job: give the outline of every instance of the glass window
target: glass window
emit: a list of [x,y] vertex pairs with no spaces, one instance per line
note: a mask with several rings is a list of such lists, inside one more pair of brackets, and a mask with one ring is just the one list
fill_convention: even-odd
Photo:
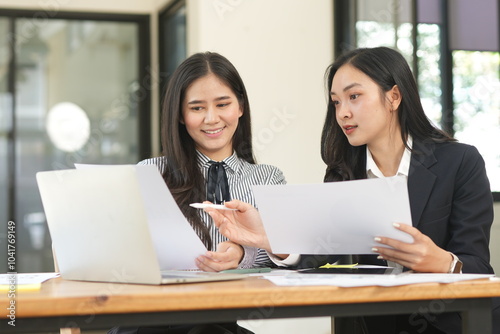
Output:
[[[498,50],[498,31],[494,31],[474,41],[462,34],[470,32],[456,26],[464,27],[463,22],[455,17],[458,11],[465,17],[474,20],[478,15],[466,16],[471,10],[475,12],[487,12],[486,22],[476,22],[486,31],[483,26],[489,27],[497,22],[490,7],[485,5],[469,7],[470,3],[465,1],[448,5],[449,22],[443,22],[442,7],[436,2],[416,1],[417,13],[412,13],[414,6],[407,0],[392,1],[376,0],[357,0],[355,3],[356,15],[355,19],[357,47],[389,46],[398,49],[412,65],[413,54],[417,55],[415,69],[422,102],[426,114],[435,125],[450,132],[461,142],[476,146],[485,160],[492,191],[497,201],[500,190],[500,156],[496,143],[500,142],[500,85],[499,80],[500,66],[499,53],[494,51]],[[444,32],[447,36],[451,36],[452,45],[448,49],[455,47],[458,42],[484,51],[453,51],[442,56],[442,43],[443,29],[447,30],[451,26],[453,30]],[[453,106],[445,107],[451,111],[444,115],[443,104],[448,105],[450,91],[443,91],[443,78],[451,77],[453,84]],[[451,76],[444,62],[454,62]],[[412,39],[414,19],[418,22],[416,28],[416,40]]]
[[390,2],[383,0],[368,1],[364,0],[357,0],[357,11],[356,30],[358,47],[372,47],[385,46],[398,49],[404,56],[410,65],[412,63],[414,48],[416,49],[418,71],[417,76],[422,102],[427,115],[436,125],[440,126],[442,119],[441,96],[441,87],[439,63],[440,53],[439,45],[440,41],[440,30],[438,24],[418,24],[418,47],[413,45],[413,25],[411,21],[411,4],[408,0]]
[[[0,102],[2,106],[0,137],[0,198],[5,197],[1,202],[1,214],[7,211],[2,206],[13,202],[15,210],[13,214],[17,229],[17,271],[22,272],[33,272],[53,270],[51,243],[35,177],[37,171],[73,168],[75,163],[116,164],[134,164],[140,159],[139,140],[150,142],[148,138],[139,138],[139,117],[150,110],[139,110],[141,103],[150,97],[140,83],[139,36],[139,24],[135,22],[52,19],[39,22],[32,18],[11,18],[15,23],[15,31],[9,31],[9,26],[0,21],[0,51],[4,52],[5,36],[15,36],[15,69],[4,64],[4,56],[0,58]],[[12,116],[12,106],[2,107],[9,104],[9,97],[4,82],[10,70],[15,72],[14,134],[15,156],[11,157],[7,147],[5,126],[6,108]],[[13,161],[15,176],[14,180],[15,198],[9,198],[4,165],[5,161]]]
[[453,77],[454,87],[453,96],[455,105],[454,112],[454,124],[455,136],[459,141],[476,146],[484,158],[491,187],[493,192],[500,192],[500,152],[498,148],[500,141],[500,94],[500,81],[499,77],[500,61],[500,54],[496,52],[462,51],[453,51]]
[[412,33],[413,25],[411,22],[411,1],[407,0],[394,1],[378,0],[357,0],[356,5],[357,11],[356,30],[358,47],[372,47],[385,46],[399,49],[411,65],[413,54]]
[[418,48],[416,53],[418,64],[418,83],[422,104],[428,117],[437,127],[441,127],[442,118],[441,89],[441,71],[439,66],[439,62],[441,54],[440,49],[440,29],[438,24],[417,24],[418,34]]
[[161,85],[160,89],[164,89],[169,77],[181,62],[185,59],[187,54],[186,31],[186,6],[183,1],[181,1],[168,8],[162,13],[160,15],[160,29],[159,33],[160,37],[160,59],[161,81]]
[[0,246],[2,249],[0,252],[0,273],[6,269],[7,261],[7,256],[5,256],[7,248],[6,244],[7,223],[10,218],[8,206],[9,204],[9,167],[8,150],[9,146],[8,137],[11,130],[11,123],[12,111],[11,104],[12,98],[9,92],[8,77],[8,71],[10,56],[10,45],[7,39],[9,28],[9,19],[0,17]]
[[[417,24],[418,47],[413,45],[412,5],[410,1],[393,1],[377,0],[373,1],[357,0],[357,11],[356,30],[358,47],[372,47],[385,46],[398,49],[404,56],[409,64],[413,64],[414,47],[416,49],[417,69],[416,75],[423,105],[427,115],[433,123],[440,127],[442,120],[441,89],[441,74],[439,66],[440,52],[440,29],[438,24]],[[424,10],[429,8],[424,6]],[[419,13],[422,15],[427,13]]]

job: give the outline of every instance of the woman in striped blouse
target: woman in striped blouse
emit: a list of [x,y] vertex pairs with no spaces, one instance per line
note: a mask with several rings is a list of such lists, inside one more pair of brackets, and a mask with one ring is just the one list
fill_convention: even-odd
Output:
[[[242,79],[233,65],[224,57],[216,53],[207,52],[194,54],[183,62],[171,76],[163,102],[161,129],[163,156],[142,161],[139,164],[156,164],[182,212],[187,218],[209,251],[197,259],[198,268],[207,271],[217,271],[234,268],[245,268],[270,265],[270,261],[265,251],[251,247],[234,244],[218,232],[208,214],[202,210],[192,208],[188,205],[193,202],[214,201],[237,199],[256,205],[251,186],[261,184],[284,184],[285,180],[281,170],[271,165],[256,164],[252,149],[250,111],[248,97]],[[207,191],[207,183],[210,167],[215,162],[222,162],[219,166],[225,174],[219,182],[227,181],[229,192],[213,195],[211,191]]]
[[[219,203],[228,200],[237,199],[256,205],[251,186],[265,184],[284,184],[285,180],[282,172],[275,166],[256,164],[252,148],[249,100],[243,82],[234,66],[224,57],[216,53],[207,52],[194,54],[179,65],[170,78],[163,102],[161,131],[163,154],[159,157],[143,160],[138,164],[153,164],[157,166],[179,207],[208,249],[207,253],[195,260],[199,268],[206,271],[218,271],[235,268],[247,268],[257,266],[269,266],[271,262],[265,251],[252,247],[239,245],[230,241],[219,233],[210,216],[204,211],[193,208],[189,204],[208,200]],[[220,324],[182,325],[155,327],[114,327],[107,334],[165,334],[198,333],[223,334],[234,333],[249,334],[253,332],[239,326],[236,322]]]

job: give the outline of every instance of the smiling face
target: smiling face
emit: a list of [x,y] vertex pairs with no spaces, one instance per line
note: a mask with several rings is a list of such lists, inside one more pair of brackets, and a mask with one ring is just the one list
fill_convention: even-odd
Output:
[[368,76],[351,65],[347,64],[338,69],[333,78],[330,95],[336,111],[336,119],[351,145],[356,146],[367,144],[368,146],[383,145],[387,144],[392,138],[398,138],[400,130],[396,111],[399,104],[399,89],[395,86],[387,92],[382,92],[381,88]]
[[233,153],[232,139],[238,125],[239,119],[243,113],[237,98],[233,91],[214,74],[210,73],[209,74],[194,81],[186,90],[185,97],[183,102],[182,113],[183,118],[181,123],[184,124],[188,133],[194,141],[197,149],[214,161],[220,161],[229,156]]

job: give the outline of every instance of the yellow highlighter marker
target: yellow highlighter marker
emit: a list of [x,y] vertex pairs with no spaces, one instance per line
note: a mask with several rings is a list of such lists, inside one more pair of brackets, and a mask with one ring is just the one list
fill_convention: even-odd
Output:
[[[41,287],[41,283],[35,283],[31,284],[20,284],[15,286],[15,292],[26,292],[31,291],[29,292],[41,290],[40,289]],[[12,289],[10,285],[4,284],[0,284],[0,292],[7,292],[12,291]]]
[[320,268],[352,268],[359,264],[358,263],[352,264],[345,264],[337,265],[328,263],[324,265],[319,267]]

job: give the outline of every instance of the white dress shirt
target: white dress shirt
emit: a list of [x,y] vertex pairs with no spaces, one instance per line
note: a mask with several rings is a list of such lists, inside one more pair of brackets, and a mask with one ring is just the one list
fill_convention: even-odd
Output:
[[[411,157],[412,139],[410,135],[407,143],[410,149],[406,148],[401,159],[398,169],[397,173],[392,176],[405,176],[408,180],[409,169],[410,167]],[[367,158],[366,166],[367,174],[367,178],[378,178],[385,177],[378,167],[374,160],[370,151],[367,146],[366,150]],[[395,262],[391,261],[387,261],[388,266],[402,269],[403,266]]]
[[[408,177],[411,158],[412,139],[410,135],[407,143],[410,149],[406,148],[405,149],[396,175],[402,175]],[[372,155],[367,145],[366,150],[367,160],[366,164],[367,176],[369,178],[374,178],[385,177],[380,170],[373,159]],[[300,254],[290,254],[286,259],[281,259],[276,256],[272,254],[268,254],[270,259],[277,265],[281,267],[293,266],[298,264],[300,260]],[[388,261],[388,265],[393,267],[397,267],[401,268],[402,266],[394,262]]]

